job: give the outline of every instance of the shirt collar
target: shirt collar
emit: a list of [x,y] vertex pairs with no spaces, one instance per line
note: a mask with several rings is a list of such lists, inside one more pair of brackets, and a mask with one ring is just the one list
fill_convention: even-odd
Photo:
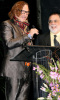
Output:
[[54,35],[59,36],[60,34],[60,32],[59,32],[56,34],[55,34],[51,32],[50,33],[53,37]]

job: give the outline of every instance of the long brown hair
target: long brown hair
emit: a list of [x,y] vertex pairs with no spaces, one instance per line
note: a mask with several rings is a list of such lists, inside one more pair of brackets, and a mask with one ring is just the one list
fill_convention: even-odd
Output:
[[20,16],[21,12],[19,11],[22,10],[24,5],[28,5],[28,7],[29,7],[28,3],[24,1],[19,1],[15,3],[12,7],[9,13],[8,14],[9,18],[12,19],[13,17],[13,15],[14,17],[16,13],[17,16]]

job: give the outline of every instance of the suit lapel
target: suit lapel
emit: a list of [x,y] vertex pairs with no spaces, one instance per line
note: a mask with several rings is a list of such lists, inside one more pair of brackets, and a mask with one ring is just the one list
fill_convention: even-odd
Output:
[[46,37],[46,46],[51,46],[51,42],[50,35],[49,33]]

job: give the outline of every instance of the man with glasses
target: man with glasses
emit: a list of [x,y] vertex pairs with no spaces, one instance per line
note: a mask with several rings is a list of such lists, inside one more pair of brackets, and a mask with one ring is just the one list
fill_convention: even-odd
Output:
[[[39,34],[37,37],[36,42],[35,40],[35,45],[46,46],[59,46],[60,44],[60,13],[54,12],[56,13],[51,13],[48,20],[48,25],[50,32],[51,33],[43,34]],[[40,90],[40,89],[43,84],[42,85],[43,81],[40,77],[39,75],[38,80],[38,82],[41,82],[37,84],[40,84],[38,85],[39,87],[39,94],[42,98],[43,96],[46,97],[47,95],[48,94],[44,94],[44,92]],[[41,64],[42,62],[42,66],[43,64],[47,69],[49,67],[47,62],[47,58],[46,60],[44,59],[40,60],[41,62],[37,62]],[[44,53],[42,53],[43,58],[44,57]],[[49,55],[50,57],[50,54]],[[57,56],[56,55],[56,57],[57,57]]]
[[39,34],[35,42],[36,45],[40,45],[49,46],[59,46],[60,44],[60,13],[56,12],[52,13],[51,13],[48,20],[48,26],[50,31],[51,32],[47,34],[43,34],[41,35]]

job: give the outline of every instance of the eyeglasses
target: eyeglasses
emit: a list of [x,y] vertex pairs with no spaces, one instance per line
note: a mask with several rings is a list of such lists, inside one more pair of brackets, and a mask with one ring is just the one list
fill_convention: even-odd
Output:
[[26,14],[24,13],[29,14],[29,11],[21,10],[17,9],[22,13],[20,14]]
[[48,23],[50,24],[54,22],[55,23],[59,22],[60,20],[49,20]]

